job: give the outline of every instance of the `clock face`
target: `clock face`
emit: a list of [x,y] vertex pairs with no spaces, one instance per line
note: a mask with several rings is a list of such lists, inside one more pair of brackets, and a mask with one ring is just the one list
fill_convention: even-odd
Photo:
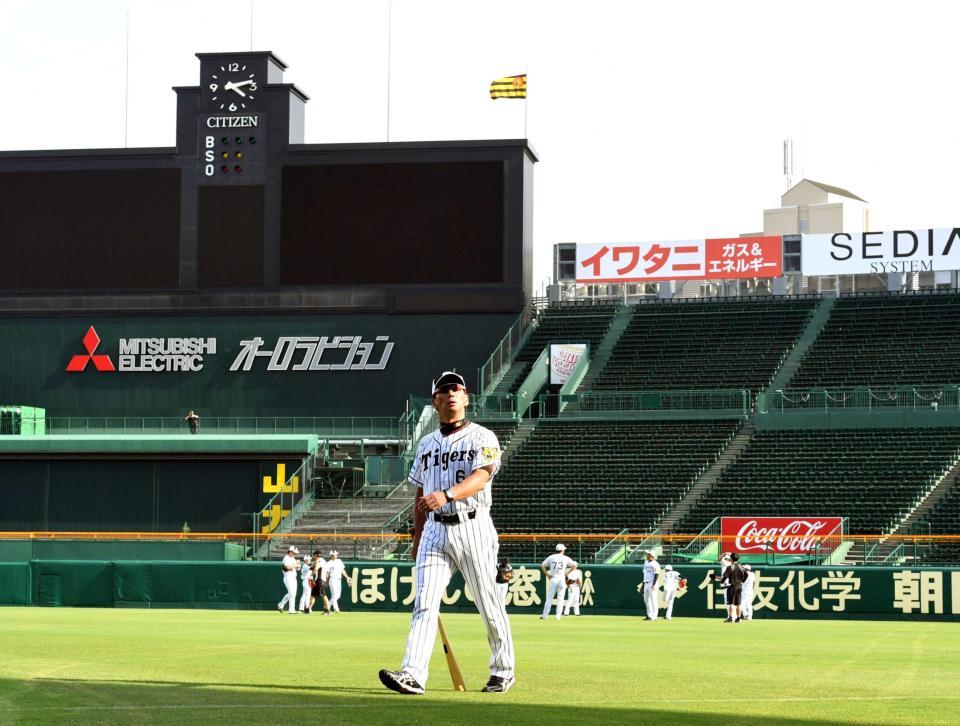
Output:
[[210,95],[210,99],[215,108],[223,111],[236,112],[245,110],[252,105],[258,90],[258,85],[255,73],[248,69],[247,65],[237,62],[227,62],[222,64],[210,74],[207,85]]

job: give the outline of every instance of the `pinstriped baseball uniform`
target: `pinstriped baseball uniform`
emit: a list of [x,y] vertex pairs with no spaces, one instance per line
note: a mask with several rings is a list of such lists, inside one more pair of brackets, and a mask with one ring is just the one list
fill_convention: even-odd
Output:
[[[514,652],[510,626],[503,600],[498,595],[495,579],[497,571],[498,536],[490,516],[492,475],[484,489],[470,497],[445,504],[437,513],[459,515],[460,523],[444,524],[429,514],[420,537],[415,570],[417,593],[408,641],[402,669],[412,675],[419,684],[425,685],[428,678],[428,668],[435,642],[440,602],[454,570],[461,572],[485,623],[491,652],[490,675],[506,678],[514,677]],[[500,447],[495,434],[482,426],[470,422],[444,437],[438,430],[424,437],[419,444],[409,478],[415,485],[422,487],[424,496],[452,487],[478,468],[492,465],[494,475],[500,466]]]

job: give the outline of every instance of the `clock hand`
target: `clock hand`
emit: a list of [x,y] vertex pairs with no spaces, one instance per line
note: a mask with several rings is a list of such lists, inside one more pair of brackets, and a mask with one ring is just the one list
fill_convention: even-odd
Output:
[[237,84],[228,81],[224,86],[224,91],[233,90],[242,97],[246,97],[246,93],[241,89],[238,86],[243,84]]

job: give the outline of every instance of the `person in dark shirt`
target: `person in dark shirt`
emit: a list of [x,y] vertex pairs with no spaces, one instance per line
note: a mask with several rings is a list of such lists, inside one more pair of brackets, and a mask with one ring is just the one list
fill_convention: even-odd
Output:
[[723,572],[721,579],[729,584],[726,590],[726,601],[728,612],[728,616],[725,622],[740,622],[742,617],[741,604],[742,587],[747,578],[747,573],[739,563],[739,556],[736,552],[730,555],[731,563]]
[[508,559],[503,559],[497,566],[496,584],[499,593],[505,605],[506,604],[507,596],[510,582],[513,576],[513,569]]

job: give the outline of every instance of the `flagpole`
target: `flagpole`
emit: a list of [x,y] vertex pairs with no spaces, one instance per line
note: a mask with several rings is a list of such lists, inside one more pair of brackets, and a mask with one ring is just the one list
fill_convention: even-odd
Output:
[[392,0],[388,0],[388,41],[387,74],[387,101],[386,122],[387,126],[386,131],[387,142],[389,142],[390,134],[390,104],[391,96],[390,92],[391,86],[391,54],[392,24]]

